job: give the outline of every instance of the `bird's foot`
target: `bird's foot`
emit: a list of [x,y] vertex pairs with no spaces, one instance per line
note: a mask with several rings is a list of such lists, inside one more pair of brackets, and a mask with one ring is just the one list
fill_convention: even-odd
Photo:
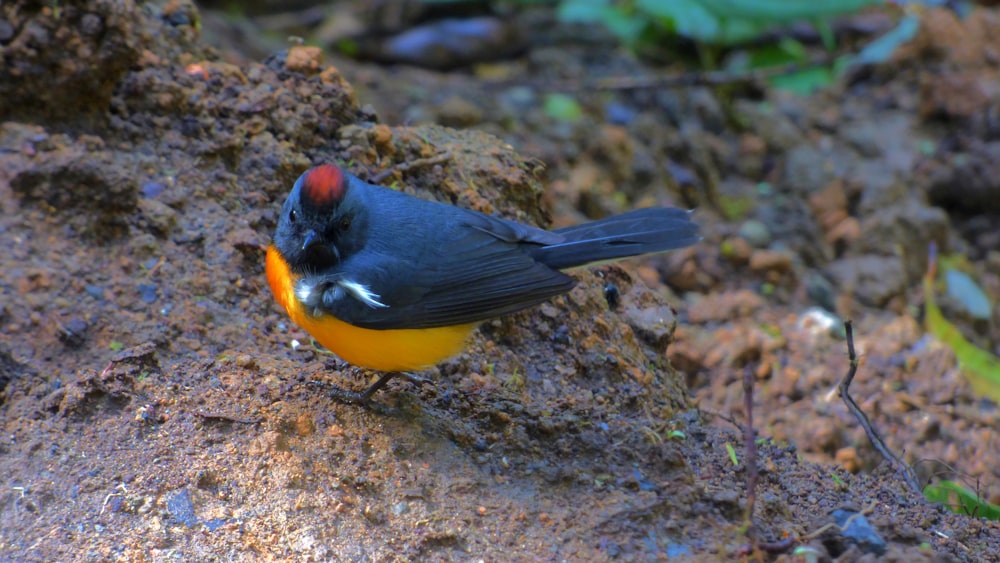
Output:
[[400,377],[405,379],[415,385],[420,386],[430,383],[430,379],[419,376],[414,374],[402,372],[386,372],[380,376],[378,380],[363,391],[360,392],[347,390],[331,384],[314,380],[312,383],[328,388],[328,397],[347,404],[367,405],[374,394],[387,385],[389,381],[396,377]]

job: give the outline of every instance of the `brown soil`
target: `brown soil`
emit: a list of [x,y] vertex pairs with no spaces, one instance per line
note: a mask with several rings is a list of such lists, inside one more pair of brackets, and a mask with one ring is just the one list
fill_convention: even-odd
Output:
[[[226,63],[198,40],[200,14],[186,3],[79,2],[3,4],[0,16],[15,31],[0,52],[0,336],[0,559],[13,561],[448,560],[781,560],[1000,561],[1000,526],[928,505],[877,456],[832,390],[847,368],[845,343],[807,311],[815,301],[855,319],[864,360],[853,392],[888,441],[926,480],[946,472],[997,498],[1000,462],[997,405],[973,396],[950,351],[924,336],[917,311],[928,243],[972,257],[977,279],[994,297],[1000,293],[1000,268],[986,204],[964,205],[990,188],[994,60],[980,45],[1000,31],[997,13],[981,8],[966,20],[930,11],[920,37],[893,62],[846,86],[807,99],[769,92],[764,100],[721,101],[710,91],[622,92],[617,99],[639,110],[625,125],[602,122],[603,93],[578,93],[588,114],[578,123],[553,122],[537,108],[513,111],[480,77],[319,61],[317,51],[298,48],[260,62]],[[353,173],[420,195],[547,226],[653,203],[698,204],[705,243],[667,256],[580,271],[576,290],[530,311],[484,324],[463,354],[427,373],[434,385],[392,383],[369,409],[332,402],[315,380],[361,389],[370,376],[318,348],[279,312],[263,279],[263,256],[281,201],[300,172],[324,160],[344,163]],[[536,48],[519,61],[491,69],[530,82],[537,68],[558,68],[558,79],[579,82],[605,62],[584,50]],[[747,368],[755,374],[760,477],[751,527],[745,524],[748,494],[743,436],[717,412],[745,420],[741,376]],[[885,550],[829,527],[837,510],[865,511]],[[997,339],[996,323],[967,323],[970,336],[984,347]],[[755,245],[748,219],[764,223],[773,241]],[[421,121],[461,122],[472,129],[457,131]],[[638,63],[620,58],[611,67],[632,72]],[[617,308],[605,296],[610,283],[621,293]],[[779,543],[799,538],[800,555]],[[947,190],[957,182],[968,187],[970,196]]]

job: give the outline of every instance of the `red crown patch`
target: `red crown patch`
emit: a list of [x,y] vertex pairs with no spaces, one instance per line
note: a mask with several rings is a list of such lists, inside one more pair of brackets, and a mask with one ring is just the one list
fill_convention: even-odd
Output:
[[337,166],[330,164],[324,164],[311,169],[303,175],[301,188],[303,197],[307,199],[310,203],[318,207],[322,207],[338,203],[343,197],[346,191],[345,177],[341,169]]

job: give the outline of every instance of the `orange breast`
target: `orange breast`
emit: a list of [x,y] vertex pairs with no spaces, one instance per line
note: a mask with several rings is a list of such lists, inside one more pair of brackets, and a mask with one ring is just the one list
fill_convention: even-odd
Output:
[[428,329],[398,329],[376,330],[353,326],[330,315],[314,316],[308,315],[294,294],[295,279],[288,266],[275,247],[271,245],[267,250],[266,271],[269,284],[277,300],[285,309],[292,321],[305,330],[322,345],[351,364],[379,371],[414,371],[429,367],[461,351],[469,335],[478,323]]

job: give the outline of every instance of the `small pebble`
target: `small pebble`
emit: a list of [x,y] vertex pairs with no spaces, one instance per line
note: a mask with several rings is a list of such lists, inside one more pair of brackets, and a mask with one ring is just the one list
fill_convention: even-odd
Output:
[[90,284],[88,284],[85,289],[85,291],[88,295],[97,300],[104,300],[104,290],[101,286]]
[[768,250],[755,250],[750,257],[750,269],[757,272],[773,271],[778,272],[785,272],[791,269],[792,263],[792,256],[784,252]]
[[757,248],[762,248],[767,246],[772,241],[772,235],[767,225],[760,221],[755,219],[751,219],[744,222],[740,227],[738,232],[739,236],[744,239],[753,246]]
[[286,58],[285,65],[287,70],[307,74],[314,74],[320,70],[322,56],[322,52],[319,47],[298,45],[290,48]]
[[843,529],[840,535],[854,542],[862,551],[879,555],[883,554],[886,550],[887,545],[863,514],[859,514],[853,511],[838,509],[833,512],[831,516],[836,524]]
[[157,286],[149,284],[139,284],[137,288],[139,292],[141,300],[145,303],[150,304],[154,303],[159,297]]
[[84,343],[86,337],[86,333],[89,327],[87,322],[81,318],[77,317],[72,317],[63,324],[62,330],[59,331],[59,338],[62,343],[68,347],[72,348],[76,348],[80,346]]
[[617,125],[628,125],[635,119],[637,112],[629,106],[618,102],[609,102],[605,108],[605,114],[608,122]]

